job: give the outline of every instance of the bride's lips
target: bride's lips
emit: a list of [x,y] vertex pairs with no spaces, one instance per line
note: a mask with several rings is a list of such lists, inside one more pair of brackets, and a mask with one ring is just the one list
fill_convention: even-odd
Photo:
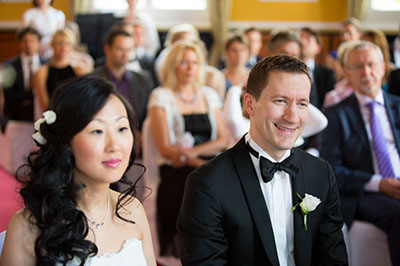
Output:
[[115,168],[119,166],[121,162],[121,160],[119,159],[109,159],[111,160],[103,161],[102,164],[103,165],[107,167]]

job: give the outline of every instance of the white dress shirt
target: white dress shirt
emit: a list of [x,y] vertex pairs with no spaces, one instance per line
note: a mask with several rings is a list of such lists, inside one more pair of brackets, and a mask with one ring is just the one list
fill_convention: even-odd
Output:
[[29,61],[32,60],[32,75],[39,69],[41,65],[40,63],[40,59],[38,54],[33,55],[35,56],[30,57],[22,53],[20,56],[23,74],[24,82],[24,87],[25,89],[29,88],[30,79],[34,77],[29,77],[30,73],[29,66]]
[[[262,180],[259,164],[259,158],[257,158],[253,155],[250,156],[253,162],[261,188],[268,210],[272,226],[279,262],[280,265],[291,266],[295,266],[294,257],[294,237],[293,214],[291,210],[293,206],[292,197],[292,188],[290,175],[283,171],[276,171],[273,178],[270,182],[266,183]],[[250,134],[246,134],[246,141],[248,141],[250,146],[262,156],[273,162],[277,162],[252,140]],[[291,151],[289,149],[283,157],[280,162],[284,160],[290,156]]]
[[389,120],[384,103],[383,92],[381,90],[374,99],[356,92],[355,93],[360,106],[362,116],[365,124],[368,137],[371,147],[373,159],[375,174],[370,181],[366,184],[365,189],[369,191],[373,191],[377,192],[379,189],[379,184],[382,177],[380,174],[375,152],[373,146],[371,129],[370,128],[370,109],[366,105],[370,102],[374,100],[378,103],[375,108],[384,136],[386,140],[386,144],[392,166],[396,177],[400,177],[400,159]]

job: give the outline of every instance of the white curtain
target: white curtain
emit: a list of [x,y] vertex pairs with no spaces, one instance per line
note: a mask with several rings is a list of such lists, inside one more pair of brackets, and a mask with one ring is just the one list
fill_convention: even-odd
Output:
[[348,4],[349,16],[357,19],[361,22],[363,22],[370,5],[370,0],[348,0]]

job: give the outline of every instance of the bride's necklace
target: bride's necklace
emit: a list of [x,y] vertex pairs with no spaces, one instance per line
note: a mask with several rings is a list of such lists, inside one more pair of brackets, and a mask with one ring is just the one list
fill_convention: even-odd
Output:
[[194,90],[194,95],[190,100],[186,100],[183,96],[182,94],[178,89],[174,88],[174,90],[176,94],[181,101],[186,104],[190,104],[194,103],[197,99],[197,94]]
[[91,225],[95,225],[96,227],[96,229],[98,229],[103,226],[104,226],[104,222],[108,216],[110,205],[110,197],[108,192],[107,208],[107,210],[105,215],[102,221],[101,222],[97,222],[91,219],[86,215],[85,215],[88,220],[93,224]]

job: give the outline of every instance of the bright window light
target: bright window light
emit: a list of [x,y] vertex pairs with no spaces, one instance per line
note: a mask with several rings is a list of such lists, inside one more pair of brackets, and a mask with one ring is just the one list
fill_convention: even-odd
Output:
[[372,10],[379,11],[400,11],[400,0],[371,0],[371,6]]
[[207,6],[207,1],[205,0],[167,0],[169,1],[163,0],[152,0],[152,7],[156,9],[178,10],[205,10]]

